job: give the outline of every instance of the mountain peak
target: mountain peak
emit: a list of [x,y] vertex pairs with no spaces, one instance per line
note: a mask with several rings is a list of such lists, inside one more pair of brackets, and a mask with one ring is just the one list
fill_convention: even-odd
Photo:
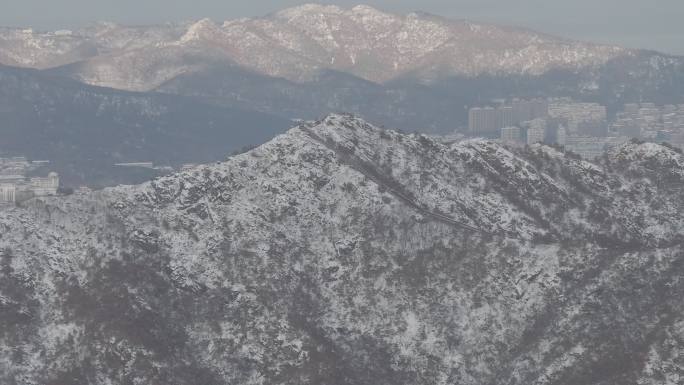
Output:
[[368,5],[360,4],[349,8],[332,5],[326,5],[315,3],[308,3],[302,5],[290,8],[280,11],[275,14],[277,18],[281,18],[289,20],[298,19],[302,17],[321,16],[327,17],[334,16],[355,19],[360,17],[367,18],[384,18],[397,17],[393,14],[389,13]]
[[365,4],[359,4],[352,7],[351,10],[357,12],[383,12],[381,11],[380,11],[376,8],[372,6]]
[[206,39],[216,35],[216,34],[220,33],[220,28],[215,22],[208,18],[203,18],[191,24],[188,28],[185,34],[181,37],[180,41],[184,43]]
[[327,14],[325,15],[334,14],[342,14],[344,11],[344,9],[338,6],[334,5],[325,5],[317,3],[308,3],[289,8],[276,12],[274,16],[281,18],[291,19],[299,17],[310,14]]
[[387,13],[376,8],[368,5],[361,4],[355,6],[351,8],[351,11],[355,13],[366,14],[381,14],[386,15]]
[[633,173],[650,177],[656,172],[667,175],[667,179],[674,182],[679,186],[684,182],[684,156],[680,150],[664,145],[648,142],[631,141],[626,143],[611,150],[607,155],[611,161],[626,167]]
[[351,148],[351,147],[360,145],[372,147],[380,133],[386,131],[369,123],[365,120],[352,114],[340,113],[332,113],[318,121],[306,123],[296,128],[313,134],[327,142],[333,143]]

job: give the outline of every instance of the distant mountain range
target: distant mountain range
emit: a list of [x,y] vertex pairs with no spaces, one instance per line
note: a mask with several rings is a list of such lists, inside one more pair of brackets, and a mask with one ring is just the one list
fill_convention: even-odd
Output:
[[[157,116],[131,119],[130,110],[116,109],[104,114],[95,112],[93,102],[68,95],[99,95],[93,100],[143,100],[166,105],[165,124],[187,137],[217,145],[230,138],[240,125],[246,136],[235,143],[261,142],[276,132],[281,132],[292,119],[314,119],[332,112],[351,112],[376,124],[433,133],[450,133],[466,125],[468,106],[485,104],[499,98],[565,96],[606,104],[612,113],[628,102],[684,103],[684,59],[655,52],[573,41],[518,28],[447,19],[420,13],[394,15],[366,6],[346,8],[309,4],[277,12],[262,18],[240,19],[217,23],[207,19],[195,22],[133,27],[101,22],[75,31],[36,32],[32,30],[0,29],[0,63],[8,65],[0,70],[32,81],[12,82],[12,76],[0,78],[0,86],[7,97],[0,109],[14,125],[0,126],[0,136],[20,130],[37,133],[50,127],[55,138],[69,137],[70,123],[45,114],[45,108],[55,115],[78,120],[96,136],[120,126],[131,132],[158,132]],[[149,137],[158,149],[154,153],[169,161],[218,159],[212,150],[193,157],[191,147],[181,151],[183,139],[170,146]],[[62,154],[43,153],[48,144],[39,137],[19,148],[0,141],[0,151],[35,149],[31,153],[62,158]],[[117,141],[106,141],[104,154],[120,154],[120,150],[108,147]],[[65,88],[69,91],[40,94],[44,84],[47,89]],[[25,107],[12,98],[12,94],[24,94]],[[213,127],[230,127],[219,136],[213,136]],[[232,119],[239,110],[243,119]],[[78,143],[89,143],[85,134]]]
[[75,31],[40,33],[23,30],[7,30],[0,34],[0,59],[4,64],[45,69],[68,65],[63,72],[87,84],[137,91],[149,91],[182,74],[195,73],[214,66],[238,65],[261,74],[298,81],[314,79],[322,70],[342,71],[378,84],[405,76],[427,81],[450,76],[493,74],[541,74],[556,68],[575,69],[594,68],[620,56],[631,55],[635,52],[618,47],[566,40],[519,28],[452,20],[426,14],[394,15],[366,6],[345,9],[335,6],[308,4],[278,12],[262,18],[232,20],[219,24],[207,19],[191,23],[143,27],[129,27],[106,23]]
[[[421,13],[399,15],[383,12],[368,6],[357,6],[350,9],[308,3],[260,18],[230,20],[219,24],[206,18],[195,22],[132,27],[108,23],[99,23],[74,31],[37,32],[32,30],[0,29],[0,62],[6,65],[42,69],[88,84],[132,91],[169,91],[196,94],[198,90],[177,87],[180,82],[188,83],[188,78],[203,78],[220,73],[219,77],[231,77],[233,83],[247,76],[260,75],[270,81],[282,83],[283,78],[298,84],[316,83],[328,72],[338,72],[379,85],[392,87],[394,82],[411,83],[430,87],[439,86],[444,79],[465,79],[518,77],[544,79],[549,73],[590,74],[585,84],[575,85],[573,91],[592,92],[597,80],[596,75],[606,68],[613,68],[615,63],[644,64],[661,68],[666,61],[681,71],[682,59],[653,52],[568,40],[520,28],[448,19]],[[634,78],[623,80],[641,83],[653,77],[626,66],[623,71]],[[222,93],[240,94],[243,89],[223,89]]]

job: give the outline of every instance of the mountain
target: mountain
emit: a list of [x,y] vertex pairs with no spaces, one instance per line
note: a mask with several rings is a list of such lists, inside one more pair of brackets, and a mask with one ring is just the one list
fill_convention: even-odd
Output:
[[684,103],[684,59],[645,51],[611,60],[599,68],[582,70],[554,69],[540,75],[485,74],[477,76],[451,76],[429,84],[424,84],[411,77],[399,78],[382,84],[374,83],[339,71],[323,71],[310,81],[298,82],[266,76],[234,66],[208,68],[200,72],[182,74],[156,88],[157,92],[191,96],[207,103],[251,109],[288,118],[302,118],[319,117],[331,112],[346,112],[353,113],[369,121],[409,131],[417,130],[426,133],[451,133],[467,125],[468,106],[488,105],[494,100],[520,98],[570,97],[574,99],[606,105],[610,114],[621,111],[625,103],[649,101],[662,105]]
[[266,75],[297,81],[313,79],[322,69],[345,72],[369,81],[380,83],[408,75],[426,81],[451,76],[490,74],[541,74],[555,68],[576,69],[597,67],[616,57],[630,55],[632,51],[616,47],[572,41],[517,28],[447,19],[423,13],[400,15],[382,12],[369,6],[357,6],[350,9],[313,4],[283,10],[262,18],[230,20],[221,24],[205,19],[192,23],[133,28],[108,24],[97,25],[75,32],[48,33],[8,30],[0,34],[0,59],[5,58],[5,64],[42,68],[71,64],[64,71],[71,76],[88,84],[137,91],[148,91],[181,74],[201,71],[206,64],[238,65]]
[[367,81],[349,74],[333,71],[322,71],[316,78],[306,82],[294,82],[280,78],[273,78],[236,67],[222,67],[191,74],[181,75],[157,88],[156,92],[188,96],[199,99],[206,103],[250,109],[284,117],[308,120],[312,117],[324,116],[329,113],[353,113],[379,125],[386,125],[409,131],[450,133],[458,128],[467,112],[464,108],[454,108],[472,102],[477,96],[472,87],[461,87],[443,91],[411,82],[383,85]]
[[607,105],[612,115],[626,103],[649,101],[664,104],[684,104],[684,58],[652,52],[579,42],[551,36],[520,28],[447,19],[422,13],[396,15],[365,6],[349,8],[309,4],[280,11],[264,17],[233,20],[220,23],[207,19],[184,23],[133,27],[101,22],[75,31],[42,32],[8,29],[0,30],[0,63],[41,69],[46,75],[69,78],[88,84],[130,91],[164,93],[191,97],[203,104],[252,110],[286,119],[314,119],[332,112],[350,112],[373,122],[403,129],[434,133],[450,133],[467,125],[467,108],[505,98],[568,97]]
[[224,159],[230,153],[246,146],[263,143],[290,126],[289,120],[262,113],[204,103],[187,97],[164,94],[126,92],[84,85],[72,80],[59,78],[37,71],[0,66],[0,150],[3,155],[22,155],[34,159],[47,159],[52,161],[51,168],[61,174],[64,184],[73,186],[85,183],[96,186],[104,186],[122,183],[139,183],[149,178],[149,172],[140,175],[140,170],[131,172],[113,168],[114,163],[135,162],[153,162],[161,166],[178,166],[184,163],[217,161]]
[[97,49],[91,42],[79,36],[75,36],[69,31],[44,33],[36,32],[31,29],[23,29],[1,28],[0,33],[0,63],[7,65],[41,69],[54,67],[82,60],[97,55]]
[[683,369],[684,307],[680,298],[684,288],[684,195],[684,156],[671,148],[650,143],[629,142],[611,151],[597,165],[544,145],[512,150],[486,141],[474,140],[445,145],[422,135],[406,135],[378,128],[349,115],[332,115],[320,121],[304,124],[245,154],[139,185],[111,188],[86,195],[31,200],[21,207],[0,211],[0,325],[0,379],[7,384],[350,384],[676,384]]

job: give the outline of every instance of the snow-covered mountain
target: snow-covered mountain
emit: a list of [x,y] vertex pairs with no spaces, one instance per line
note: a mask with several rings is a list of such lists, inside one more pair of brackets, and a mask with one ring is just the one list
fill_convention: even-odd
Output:
[[302,125],[243,155],[136,186],[122,186],[90,194],[30,201],[24,207],[0,211],[0,382],[11,384],[362,384],[675,384],[681,381],[684,331],[684,249],[684,155],[669,148],[649,143],[627,143],[608,154],[597,166],[544,145],[514,150],[477,140],[445,145],[421,135],[405,135],[372,126],[349,115],[332,115],[323,120]]
[[400,77],[410,76],[425,81],[448,76],[490,74],[541,74],[552,69],[595,68],[617,57],[634,53],[618,47],[571,41],[517,28],[447,19],[422,13],[400,15],[383,12],[368,6],[358,6],[348,9],[335,6],[307,4],[259,18],[231,20],[219,24],[207,18],[196,22],[145,27],[129,27],[106,23],[98,24],[81,30],[40,33],[29,30],[0,30],[0,63],[37,68],[52,68],[67,64],[73,64],[65,71],[73,77],[89,84],[138,91],[150,90],[181,74],[199,71],[210,65],[238,65],[263,74],[298,81],[313,79],[321,70],[341,71],[375,82],[383,82]]

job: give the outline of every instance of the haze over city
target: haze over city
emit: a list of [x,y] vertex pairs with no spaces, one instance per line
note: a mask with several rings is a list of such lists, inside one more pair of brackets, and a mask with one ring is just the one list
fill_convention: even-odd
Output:
[[[652,49],[674,54],[684,54],[684,24],[680,21],[684,12],[684,2],[676,0],[659,0],[649,4],[638,0],[585,0],[563,1],[525,0],[427,0],[419,2],[407,0],[370,0],[364,3],[386,11],[404,13],[415,11],[423,11],[450,18],[502,23],[523,26],[556,35],[604,43],[612,43],[634,48]],[[275,11],[304,3],[301,1],[282,0],[245,2],[241,1],[206,0],[186,1],[149,0],[145,1],[123,0],[116,1],[96,0],[71,0],[55,1],[33,0],[1,0],[0,25],[44,29],[71,28],[97,21],[112,21],[127,24],[145,24],[187,20],[208,17],[220,21],[242,17],[262,16]],[[359,4],[359,0],[317,1],[321,4],[334,4],[347,7]]]

